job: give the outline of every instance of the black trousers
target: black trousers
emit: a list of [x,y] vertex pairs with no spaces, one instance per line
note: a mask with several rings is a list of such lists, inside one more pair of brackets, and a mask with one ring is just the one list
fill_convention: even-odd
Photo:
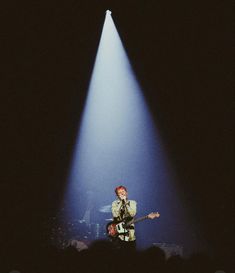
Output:
[[117,237],[118,238],[113,238],[112,241],[113,244],[115,249],[128,250],[136,250],[136,241],[124,241]]

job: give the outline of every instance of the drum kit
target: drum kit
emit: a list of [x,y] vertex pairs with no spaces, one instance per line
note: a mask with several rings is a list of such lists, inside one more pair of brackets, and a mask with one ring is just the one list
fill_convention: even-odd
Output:
[[62,221],[57,218],[59,217],[52,217],[50,222],[50,226],[49,239],[52,244],[60,248],[65,248],[70,244],[71,240],[75,240],[84,242],[87,244],[95,240],[99,240],[107,238],[106,231],[106,226],[108,222],[112,221],[112,218],[105,217],[105,214],[111,214],[111,205],[106,205],[99,208],[98,212],[102,214],[102,221],[98,223],[92,223],[94,222],[88,223],[82,219],[74,219],[71,221]]

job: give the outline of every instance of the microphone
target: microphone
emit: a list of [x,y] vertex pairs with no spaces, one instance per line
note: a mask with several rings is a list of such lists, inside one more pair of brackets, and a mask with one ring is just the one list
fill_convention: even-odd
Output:
[[126,197],[122,199],[122,206],[125,207],[127,203],[127,201]]

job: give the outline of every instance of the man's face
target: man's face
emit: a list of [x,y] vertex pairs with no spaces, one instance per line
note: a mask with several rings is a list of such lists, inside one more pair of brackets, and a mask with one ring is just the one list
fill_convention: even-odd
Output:
[[127,198],[127,193],[124,189],[120,189],[117,191],[117,195],[119,199],[124,200],[122,199]]

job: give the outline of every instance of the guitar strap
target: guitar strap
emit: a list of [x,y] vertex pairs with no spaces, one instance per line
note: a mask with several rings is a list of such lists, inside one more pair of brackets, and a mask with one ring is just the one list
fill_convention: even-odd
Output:
[[120,218],[123,219],[124,219],[125,209],[124,205],[123,207],[122,205],[120,213]]

